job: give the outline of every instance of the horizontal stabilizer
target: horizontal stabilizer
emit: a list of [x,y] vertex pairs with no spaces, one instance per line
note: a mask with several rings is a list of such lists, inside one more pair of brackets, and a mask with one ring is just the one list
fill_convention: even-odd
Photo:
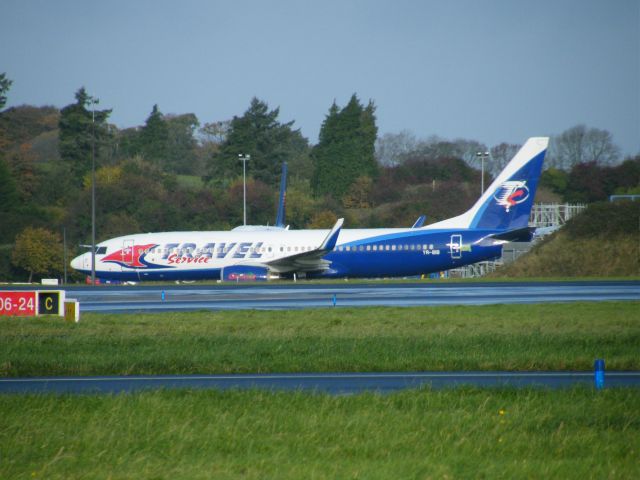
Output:
[[524,228],[516,229],[489,235],[475,242],[476,245],[485,246],[499,245],[510,242],[530,242],[532,239],[535,231],[535,227],[526,227]]

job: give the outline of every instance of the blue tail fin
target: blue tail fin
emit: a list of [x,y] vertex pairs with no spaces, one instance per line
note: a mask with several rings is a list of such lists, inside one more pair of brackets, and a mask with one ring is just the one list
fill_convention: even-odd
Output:
[[277,227],[284,228],[285,217],[286,197],[287,166],[285,161],[282,166],[281,182],[280,187],[279,200],[278,209],[275,226]]
[[533,137],[528,140],[470,210],[459,216],[433,224],[426,228],[478,228],[500,230],[513,230],[527,227],[530,214],[536,192],[549,139],[548,137]]
[[503,230],[513,230],[527,227],[539,180],[548,143],[548,138],[530,138],[487,190],[476,205],[479,205],[470,224],[470,228],[485,228]]

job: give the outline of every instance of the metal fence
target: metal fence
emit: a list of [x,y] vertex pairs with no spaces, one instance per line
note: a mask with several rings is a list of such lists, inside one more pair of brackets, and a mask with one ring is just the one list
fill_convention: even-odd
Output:
[[533,227],[551,227],[564,225],[568,220],[582,211],[587,207],[583,204],[534,204],[532,210],[529,225]]
[[[470,278],[480,277],[492,272],[504,265],[516,260],[520,256],[529,251],[532,245],[531,243],[517,242],[519,243],[508,243],[503,246],[502,258],[492,261],[486,261],[451,270],[449,272],[449,277]],[[529,225],[536,228],[555,227],[560,227],[566,223],[569,219],[578,214],[587,207],[583,204],[534,204],[531,214]]]

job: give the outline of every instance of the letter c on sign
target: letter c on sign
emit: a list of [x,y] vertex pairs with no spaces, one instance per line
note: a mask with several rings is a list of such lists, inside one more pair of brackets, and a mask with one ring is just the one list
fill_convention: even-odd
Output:
[[53,300],[51,297],[47,297],[45,300],[45,307],[47,311],[53,310],[52,309],[53,306],[52,301]]

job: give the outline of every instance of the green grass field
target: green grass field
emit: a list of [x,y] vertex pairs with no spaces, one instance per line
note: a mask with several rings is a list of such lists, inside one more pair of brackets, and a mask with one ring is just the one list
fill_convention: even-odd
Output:
[[589,303],[455,307],[326,309],[281,312],[261,311],[172,313],[127,315],[84,314],[79,324],[68,324],[54,318],[0,319],[0,376],[217,373],[460,370],[590,370],[595,358],[604,358],[609,369],[640,369],[640,302],[613,302],[609,303]]
[[[202,478],[364,478],[640,478],[640,393],[635,389],[595,389],[583,387],[561,390],[533,389],[488,389],[408,390],[388,395],[374,394],[335,396],[297,392],[171,390],[113,395],[0,395],[0,479],[67,478],[195,479]],[[566,369],[591,370],[595,358],[605,358],[609,369],[640,369],[640,302],[460,307],[328,309],[287,312],[207,312],[122,315],[84,314],[79,325],[52,318],[5,318],[0,320],[0,376],[321,371],[376,371],[487,369],[495,370]]]
[[637,391],[621,389],[600,391],[582,388],[559,391],[539,390],[485,390],[468,388],[442,391],[416,390],[387,395],[367,394],[344,397],[295,393],[188,391],[162,391],[111,396],[0,396],[0,478],[22,479],[45,478],[215,479],[238,478],[326,479],[343,478],[382,479],[426,478],[638,478],[640,474],[640,396]]

